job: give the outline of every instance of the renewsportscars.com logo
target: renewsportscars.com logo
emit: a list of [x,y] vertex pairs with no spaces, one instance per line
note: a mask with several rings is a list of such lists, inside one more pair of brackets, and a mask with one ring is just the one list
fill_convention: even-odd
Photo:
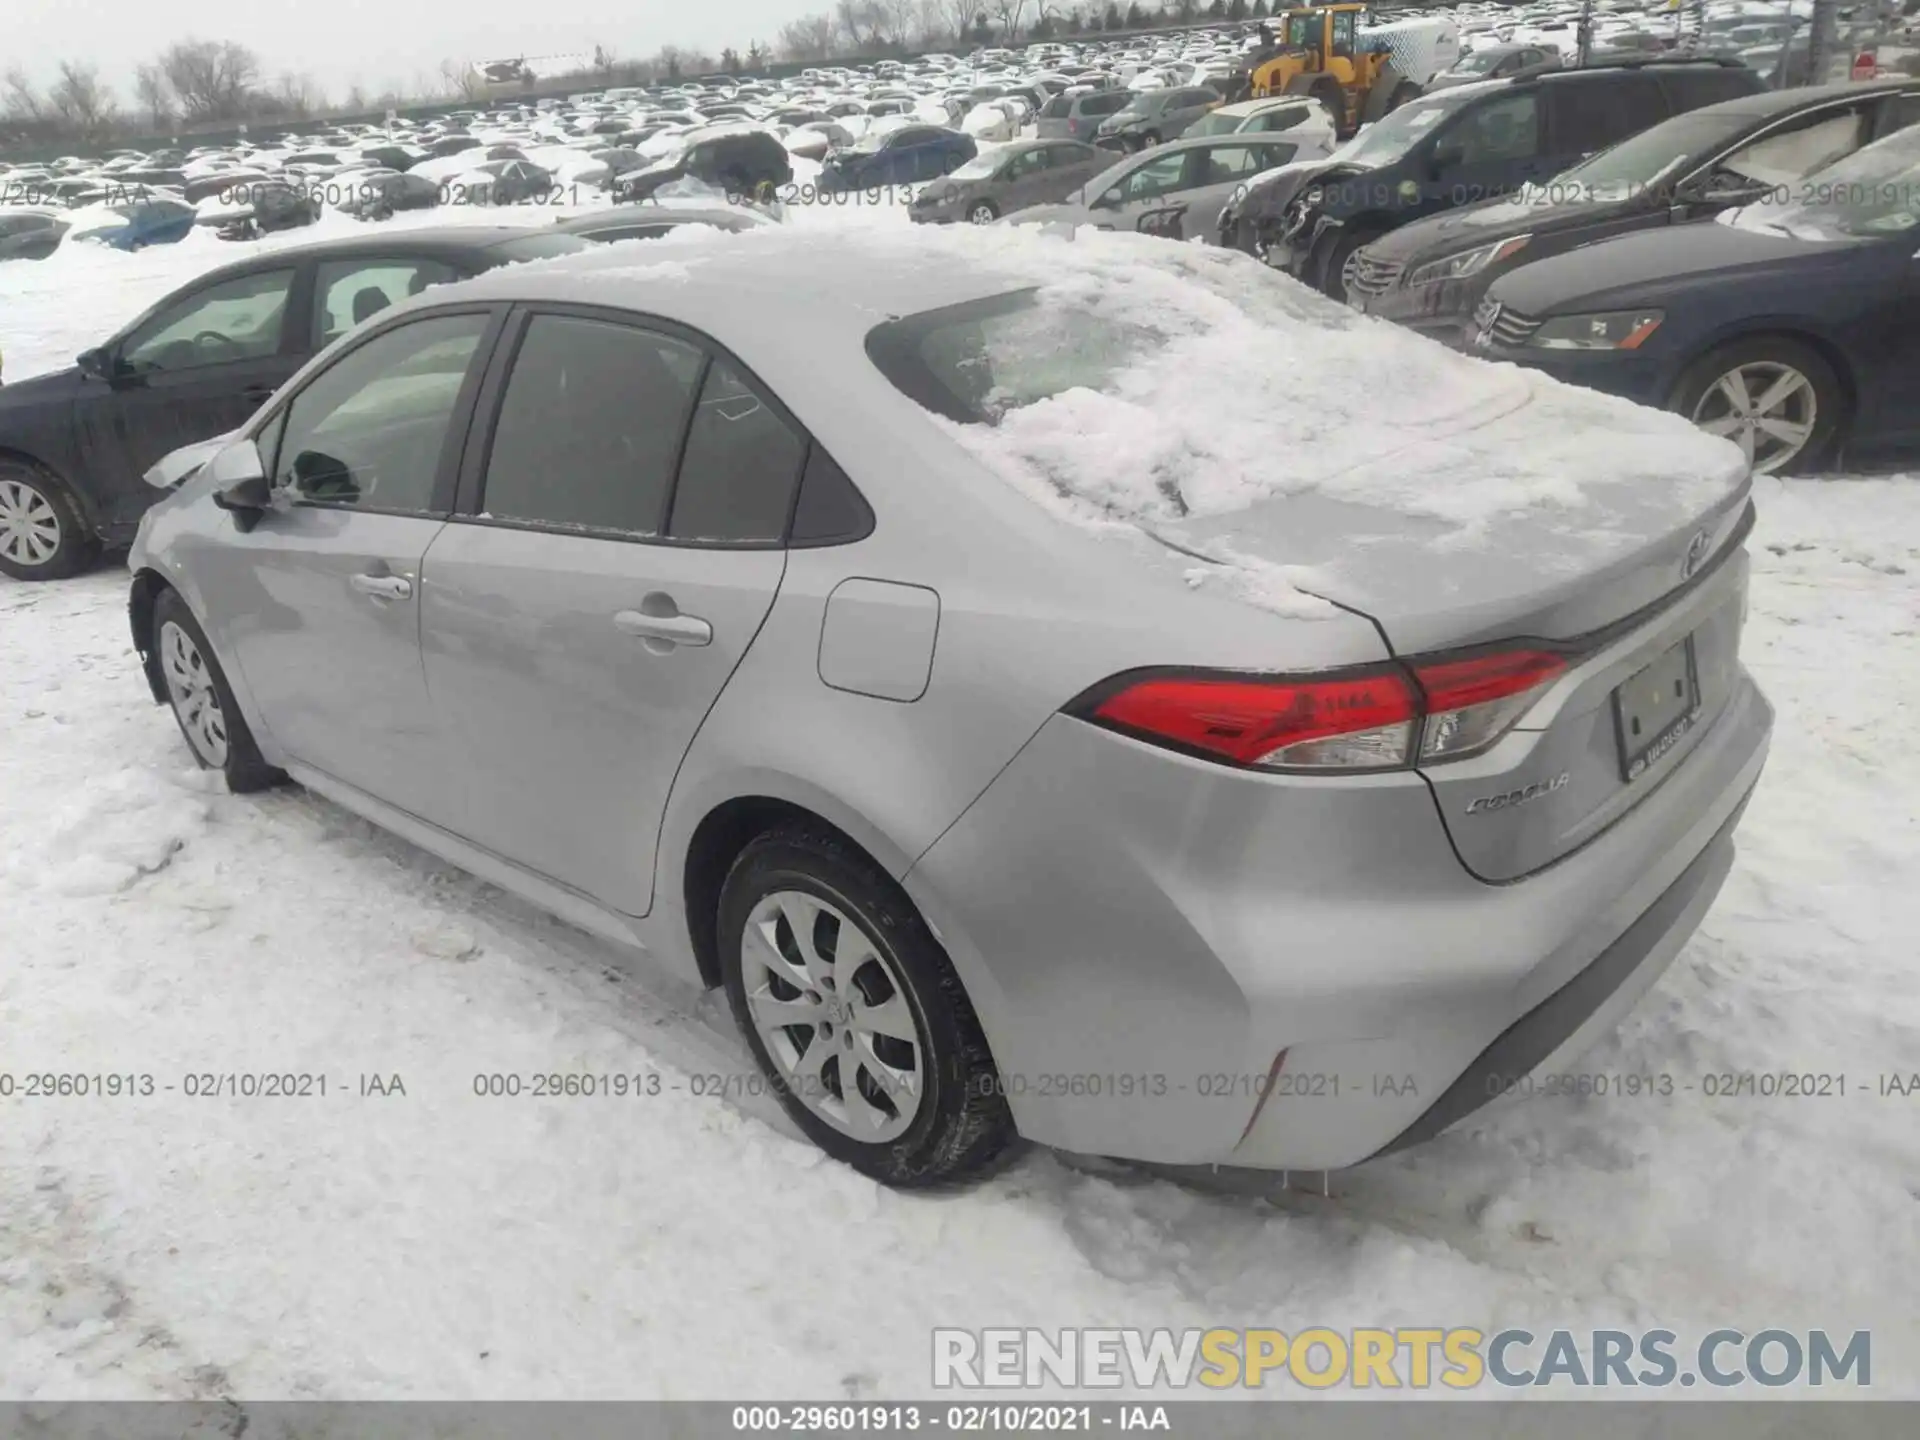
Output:
[[1673,1331],[1557,1330],[1541,1335],[1517,1328],[1488,1333],[1474,1328],[1310,1328],[1290,1335],[1275,1329],[936,1329],[933,1333],[933,1386],[943,1389],[1127,1388],[1134,1391],[1281,1387],[1374,1389],[1574,1388],[1765,1387],[1846,1385],[1863,1389],[1871,1385],[1871,1332],[1854,1331],[1842,1342],[1822,1331],[1716,1329],[1688,1345]]

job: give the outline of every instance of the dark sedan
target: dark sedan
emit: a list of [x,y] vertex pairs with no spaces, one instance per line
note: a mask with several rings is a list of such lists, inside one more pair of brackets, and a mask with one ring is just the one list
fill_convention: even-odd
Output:
[[31,211],[0,212],[0,261],[15,259],[44,259],[57,249],[68,227],[64,221],[51,212]]
[[1679,412],[1741,445],[1757,473],[1816,469],[1845,452],[1870,452],[1920,444],[1920,130],[1911,127],[1796,185],[1789,196],[1746,207],[1719,222],[1624,236],[1520,268],[1494,282],[1476,318],[1474,350],[1486,358],[1514,361],[1574,382]]
[[499,265],[582,250],[589,242],[568,235],[519,228],[447,227],[329,242],[280,250],[212,271],[158,303],[115,335],[80,356],[75,367],[0,387],[0,572],[26,580],[62,578],[84,569],[100,546],[126,544],[157,492],[141,480],[152,463],[180,446],[234,429],[319,349],[383,308],[433,285],[471,276]]
[[909,214],[915,222],[943,223],[963,220],[984,225],[1007,214],[1038,204],[1061,202],[1096,174],[1114,164],[1112,153],[1076,141],[1047,139],[1015,142],[969,160],[944,178],[930,182],[914,197]]
[[1702,108],[1656,125],[1535,189],[1426,218],[1388,233],[1356,253],[1344,277],[1346,297],[1353,307],[1456,343],[1491,283],[1510,269],[1620,234],[1702,220],[1802,183],[1804,177],[1920,119],[1920,80],[1908,80],[1762,93]]
[[824,192],[844,192],[907,185],[940,178],[976,156],[978,147],[972,137],[942,126],[908,125],[876,135],[864,136],[850,147],[830,152],[823,165],[817,188]]

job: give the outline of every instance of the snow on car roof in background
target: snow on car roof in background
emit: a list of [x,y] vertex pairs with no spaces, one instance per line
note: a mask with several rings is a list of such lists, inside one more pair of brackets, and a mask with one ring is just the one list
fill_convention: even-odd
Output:
[[1560,529],[1603,551],[1616,531],[1624,542],[1664,515],[1679,525],[1745,481],[1739,450],[1676,416],[1562,384],[1528,369],[1485,363],[1341,306],[1235,252],[1081,229],[1070,237],[1024,226],[810,232],[773,227],[746,235],[648,241],[647,264],[619,252],[564,257],[470,281],[474,290],[572,295],[605,284],[608,303],[660,308],[691,324],[724,325],[748,297],[759,335],[807,329],[815,363],[848,364],[847,348],[881,320],[1031,288],[1041,314],[1031,336],[1060,335],[1093,319],[1115,345],[1099,389],[1077,388],[1006,411],[994,426],[938,422],[1000,476],[1057,511],[1086,521],[1154,524],[1233,513],[1276,496],[1306,492],[1442,522],[1457,540],[1469,540],[1490,521],[1515,512],[1561,517]]

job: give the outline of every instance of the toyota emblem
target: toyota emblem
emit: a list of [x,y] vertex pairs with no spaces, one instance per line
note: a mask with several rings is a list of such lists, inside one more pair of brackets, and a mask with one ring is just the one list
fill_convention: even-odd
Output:
[[1691,578],[1700,568],[1707,558],[1711,545],[1712,537],[1710,531],[1702,530],[1694,535],[1689,542],[1682,564],[1682,580]]

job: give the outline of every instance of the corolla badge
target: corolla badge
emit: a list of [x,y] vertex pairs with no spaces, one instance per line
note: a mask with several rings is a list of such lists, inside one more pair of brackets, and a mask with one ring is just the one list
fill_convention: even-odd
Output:
[[1520,789],[1475,799],[1465,808],[1466,815],[1477,815],[1513,809],[1558,791],[1570,782],[1570,772],[1563,772],[1551,779],[1533,783]]

